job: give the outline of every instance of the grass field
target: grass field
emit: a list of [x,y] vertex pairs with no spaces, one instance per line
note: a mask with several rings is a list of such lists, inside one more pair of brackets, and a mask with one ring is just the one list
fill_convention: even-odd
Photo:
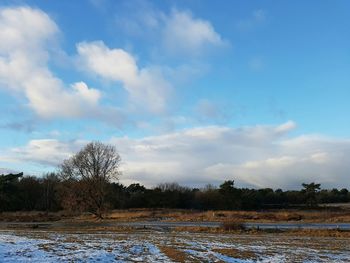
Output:
[[[322,222],[350,222],[350,211],[346,209],[332,209],[326,210],[302,211],[294,210],[272,211],[202,211],[154,209],[115,210],[105,214],[103,219],[98,219],[90,214],[75,214],[64,212],[51,213],[35,212],[17,212],[0,214],[1,221],[0,226],[0,262],[131,262],[236,262],[240,263],[257,262],[350,262],[350,231],[318,229],[298,229],[283,231],[276,229],[269,230],[247,229],[242,226],[243,223],[252,222]],[[136,225],[148,221],[157,225],[174,223],[179,226],[171,228],[150,228]],[[199,222],[218,222],[219,227],[201,227]],[[188,222],[193,226],[182,226],[181,222]],[[133,227],[127,222],[139,222]]]

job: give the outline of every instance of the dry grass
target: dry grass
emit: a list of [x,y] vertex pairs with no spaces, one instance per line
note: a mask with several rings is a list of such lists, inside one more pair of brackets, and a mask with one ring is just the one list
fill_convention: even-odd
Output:
[[[340,211],[324,210],[304,211],[298,210],[254,211],[202,211],[190,210],[168,209],[131,209],[127,210],[114,210],[104,215],[104,221],[118,221],[122,222],[139,221],[153,221],[157,220],[168,221],[198,222],[203,221],[222,222],[229,221],[254,222],[294,222],[301,221],[303,222],[342,223],[350,222],[350,210],[338,210]],[[12,212],[0,213],[0,221],[19,222],[33,222],[56,221],[63,219],[67,221],[96,221],[96,217],[88,213],[80,214],[74,214],[63,211],[55,213],[35,212]]]
[[275,235],[286,236],[294,236],[317,237],[329,237],[346,238],[350,238],[350,231],[332,230],[323,230],[301,229],[290,230],[270,229],[262,230],[252,229],[248,229],[244,230],[240,229],[231,229],[227,230],[221,227],[217,228],[211,227],[189,227],[177,227],[172,230],[177,233],[180,232],[206,233],[217,234],[229,234],[242,235],[240,234],[249,235],[272,235],[277,236]]
[[202,233],[224,233],[224,231],[220,228],[214,227],[210,227],[192,226],[183,226],[179,227],[175,227],[170,230],[176,233],[181,232],[185,232]]
[[350,238],[350,231],[335,230],[327,229],[318,230],[312,229],[302,229],[300,230],[293,230],[283,231],[283,234],[287,235],[296,236],[318,237],[335,237],[340,238],[338,237],[345,238]]
[[[187,262],[190,260],[185,252],[182,251],[169,246],[164,246],[158,245],[158,247],[161,251],[163,253],[174,262]],[[193,262],[193,260],[190,261]]]
[[162,211],[164,210],[160,210],[140,209],[133,209],[128,210],[114,210],[104,216],[104,219],[108,220],[123,221],[134,221],[149,220],[153,220],[162,219]]
[[205,211],[187,210],[157,209],[153,210],[141,209],[136,209],[134,210],[116,210],[107,215],[106,214],[106,219],[121,221],[159,220],[168,221],[172,221],[195,222],[204,221],[223,222],[233,220],[247,222],[287,222],[285,221],[294,222],[298,221],[309,222],[350,222],[350,210],[330,211],[325,210],[323,211],[305,211],[291,210],[269,211]]
[[52,221],[56,221],[60,220],[65,217],[65,214],[61,212],[54,213],[50,213],[34,211],[29,211],[31,212],[23,211],[25,212],[19,211],[21,212],[4,212],[0,213],[0,221],[13,222],[39,222]]
[[212,251],[238,259],[251,260],[256,260],[257,258],[257,254],[251,251],[235,249],[236,248],[221,248],[219,249],[213,249]]
[[230,220],[231,221],[224,221],[221,226],[222,229],[226,231],[231,231],[244,230],[247,228],[245,227],[243,222]]

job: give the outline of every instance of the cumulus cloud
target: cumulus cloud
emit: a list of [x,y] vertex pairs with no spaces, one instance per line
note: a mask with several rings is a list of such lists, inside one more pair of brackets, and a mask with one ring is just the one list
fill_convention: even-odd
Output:
[[212,25],[209,21],[202,19],[196,18],[189,12],[183,11],[173,10],[171,14],[167,17],[165,21],[165,25],[162,31],[163,37],[163,42],[166,48],[172,52],[178,53],[179,52],[183,52],[189,54],[197,54],[202,51],[211,46],[218,47],[222,47],[226,44],[222,37],[217,33]]
[[77,82],[68,87],[58,78],[51,72],[48,65],[50,57],[50,50],[52,46],[56,46],[56,39],[59,32],[58,26],[55,23],[48,15],[40,10],[27,7],[17,7],[13,8],[4,8],[0,9],[0,87],[20,96],[25,96],[28,102],[28,106],[38,115],[43,118],[64,117],[84,117],[98,115],[101,110],[98,106],[102,94],[96,89],[89,87],[85,82]]
[[205,54],[210,48],[221,48],[227,46],[228,42],[217,32],[211,22],[205,19],[196,17],[189,11],[173,9],[170,13],[165,13],[159,10],[144,2],[140,2],[141,8],[124,11],[129,16],[123,16],[123,14],[117,14],[117,25],[124,31],[133,36],[141,36],[147,39],[150,35],[163,50],[170,54],[176,55],[197,56]]
[[162,72],[155,68],[149,67],[139,68],[135,59],[131,54],[122,49],[110,49],[101,41],[97,41],[95,42],[82,42],[77,45],[77,49],[79,56],[79,65],[90,72],[94,73],[98,76],[111,81],[117,81],[122,83],[124,88],[128,93],[132,103],[139,108],[148,110],[154,113],[161,113],[166,109],[167,99],[171,90],[171,84],[162,76]]
[[[105,142],[116,146],[123,159],[121,181],[125,183],[138,182],[151,186],[162,182],[173,181],[188,185],[204,185],[208,183],[220,184],[223,180],[233,179],[241,186],[282,188],[287,189],[300,188],[301,183],[314,181],[320,183],[325,187],[349,187],[348,173],[350,165],[347,159],[350,153],[350,140],[308,135],[290,137],[288,133],[296,127],[292,121],[276,126],[265,125],[234,128],[220,126],[198,127],[161,135],[135,139],[127,137],[115,137]],[[85,142],[79,141],[64,142],[50,139],[52,140],[32,140],[26,146],[13,149],[6,155],[0,156],[2,160],[14,159],[18,162],[33,162],[45,165],[56,165],[82,147]]]

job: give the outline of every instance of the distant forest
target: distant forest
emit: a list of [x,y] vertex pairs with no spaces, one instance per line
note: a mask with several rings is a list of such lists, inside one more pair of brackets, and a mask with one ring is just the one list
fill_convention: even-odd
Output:
[[[329,190],[321,189],[320,184],[312,183],[301,185],[301,191],[284,191],[280,189],[274,190],[270,188],[257,189],[239,188],[235,187],[234,181],[225,181],[218,188],[210,185],[200,189],[181,186],[176,183],[165,183],[149,189],[139,184],[133,184],[126,186],[119,183],[109,182],[104,183],[103,207],[104,211],[111,209],[144,208],[170,208],[212,210],[253,210],[273,208],[308,207],[316,207],[320,204],[327,203],[350,202],[350,192],[346,189],[333,189]],[[50,173],[40,178],[31,176],[25,176],[21,173],[15,174],[0,175],[0,211],[29,211],[33,210],[44,211],[57,211],[61,210],[82,211],[90,211],[94,213],[94,204],[85,200],[84,180],[62,179],[58,174]]]

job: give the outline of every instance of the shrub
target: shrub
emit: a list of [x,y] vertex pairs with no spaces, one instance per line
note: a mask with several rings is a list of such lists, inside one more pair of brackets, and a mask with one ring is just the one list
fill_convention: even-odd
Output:
[[245,230],[246,228],[243,222],[235,221],[224,221],[221,226],[225,231],[241,230]]

